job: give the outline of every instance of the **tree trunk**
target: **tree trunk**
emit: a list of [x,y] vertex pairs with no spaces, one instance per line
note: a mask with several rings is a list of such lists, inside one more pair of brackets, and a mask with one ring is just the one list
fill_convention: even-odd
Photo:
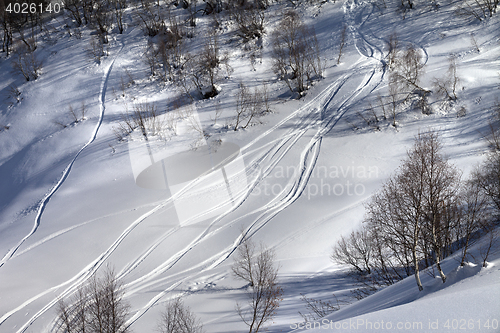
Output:
[[418,239],[419,231],[419,226],[418,221],[415,221],[414,231],[412,249],[413,261],[415,272],[415,277],[416,281],[419,291],[422,291],[423,289],[419,274],[419,270],[417,254]]

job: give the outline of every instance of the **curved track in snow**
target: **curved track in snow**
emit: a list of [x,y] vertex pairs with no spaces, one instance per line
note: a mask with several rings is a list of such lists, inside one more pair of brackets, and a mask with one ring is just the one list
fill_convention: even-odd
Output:
[[[80,154],[91,144],[95,141],[103,120],[105,109],[105,99],[109,76],[112,70],[114,62],[124,46],[122,42],[121,48],[106,69],[102,79],[99,94],[99,103],[100,109],[98,121],[92,133],[90,138],[87,142],[78,152],[73,158],[63,172],[60,178],[56,184],[45,196],[41,201],[38,207],[34,224],[32,230],[24,238],[20,240],[18,244],[8,252],[0,262],[0,268],[10,259],[11,259],[24,242],[36,232],[40,225],[43,213],[49,201],[62,185],[69,175],[72,168]],[[62,286],[60,285],[45,291],[45,292],[30,299],[25,302],[18,307],[0,317],[0,325],[4,322],[14,313],[20,310],[37,299]],[[25,332],[28,327],[44,312],[56,303],[52,302],[48,304],[27,322],[18,332]],[[83,276],[83,275],[78,278],[76,277],[64,284],[66,284],[75,280],[80,280]]]
[[[208,271],[216,267],[228,259],[241,242],[244,235],[249,237],[262,228],[274,217],[299,198],[306,186],[321,150],[322,137],[335,126],[348,109],[350,104],[367,91],[371,92],[381,83],[383,76],[382,65],[383,55],[379,48],[375,52],[371,52],[368,56],[362,52],[359,53],[364,57],[357,62],[349,69],[347,74],[339,78],[312,100],[241,149],[243,154],[259,149],[258,143],[262,143],[269,134],[289,123],[294,123],[291,129],[283,135],[278,140],[274,140],[270,149],[266,143],[260,148],[265,147],[265,151],[251,162],[249,170],[260,169],[256,183],[262,181],[284,157],[290,150],[295,148],[298,141],[311,129],[315,132],[312,138],[304,147],[300,147],[301,152],[298,164],[299,173],[289,181],[289,185],[271,201],[257,210],[246,214],[246,216],[261,212],[256,219],[243,231],[243,235],[238,237],[231,246],[189,269],[196,274]],[[326,111],[339,93],[344,84],[366,68],[368,72],[362,80],[356,90],[349,94],[342,96],[337,104],[336,110],[325,118]],[[164,263],[163,269],[151,272],[146,280],[150,280],[173,265],[195,246],[201,242],[207,233],[208,229],[198,239]],[[165,290],[159,293],[130,319],[129,324],[139,319],[146,311],[171,290],[190,278],[190,274]],[[137,280],[126,285],[135,293],[145,287],[144,281]],[[376,49],[363,38],[362,42]],[[242,198],[247,198],[253,187]],[[186,271],[175,274],[189,273]]]
[[[35,219],[32,230],[23,238],[18,243],[18,244],[8,251],[6,255],[0,260],[0,268],[8,261],[9,261],[26,240],[32,236],[36,232],[40,225],[43,213],[49,201],[55,193],[56,193],[67,178],[75,162],[79,156],[88,146],[94,142],[96,138],[103,119],[105,108],[105,104],[104,102],[108,79],[114,63],[115,58],[107,68],[103,77],[100,88],[99,99],[100,112],[98,121],[92,133],[90,138],[84,146],[80,149],[67,166],[62,173],[60,178],[57,182],[39,203]],[[0,318],[0,325],[2,321]]]

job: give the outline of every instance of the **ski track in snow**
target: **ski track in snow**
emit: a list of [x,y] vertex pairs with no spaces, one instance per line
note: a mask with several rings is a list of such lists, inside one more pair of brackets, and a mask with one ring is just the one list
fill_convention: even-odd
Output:
[[[81,148],[68,165],[63,172],[60,179],[42,200],[39,205],[33,228],[17,245],[8,252],[0,262],[0,268],[10,259],[11,259],[24,242],[34,234],[40,225],[43,213],[50,199],[62,185],[67,178],[74,164],[81,153],[91,144],[95,141],[104,116],[105,108],[105,98],[108,81],[114,62],[124,46],[123,42],[121,47],[117,54],[105,71],[101,84],[99,95],[100,111],[98,122],[88,142]],[[80,280],[83,276],[81,273],[80,275],[58,286],[53,287],[38,295],[28,300],[15,309],[3,315],[0,319],[0,325],[8,319],[12,315],[37,299],[60,287],[70,283],[76,280]],[[42,314],[57,302],[57,300],[49,303],[36,314],[23,326],[17,332],[25,332],[30,325]],[[63,231],[55,235],[55,237],[61,234],[70,230],[63,230]]]
[[[107,68],[103,77],[101,84],[99,96],[100,108],[99,120],[89,140],[77,153],[62,173],[61,177],[57,182],[41,201],[38,206],[37,212],[32,230],[11,249],[7,253],[0,262],[0,268],[8,261],[9,261],[26,240],[32,236],[36,232],[40,225],[43,213],[50,199],[58,190],[67,178],[75,162],[79,156],[89,145],[93,143],[96,138],[103,119],[105,108],[104,102],[108,79],[116,57]],[[123,44],[122,47],[118,53],[123,49]]]
[[[369,34],[365,34],[360,30],[373,12],[374,6],[366,16],[364,6],[360,6],[355,0],[345,3],[344,9],[349,30],[354,38],[357,51],[362,57],[349,68],[344,75],[337,79],[314,98],[240,149],[243,156],[257,155],[249,164],[245,176],[253,180],[247,189],[235,195],[236,203],[232,208],[215,218],[196,239],[152,270],[125,285],[127,297],[158,282],[157,278],[176,264],[191,250],[210,236],[248,216],[260,213],[254,220],[232,244],[220,252],[188,269],[176,273],[167,278],[186,275],[151,298],[149,302],[135,312],[126,324],[130,326],[169,292],[194,276],[212,269],[226,261],[241,243],[245,236],[250,237],[262,228],[278,214],[298,199],[304,190],[313,171],[320,153],[322,139],[338,122],[356,100],[369,88],[368,94],[376,89],[382,81],[385,73],[382,49],[368,41],[368,36],[382,42],[382,39]],[[62,287],[67,288],[29,319],[17,332],[25,332],[32,323],[57,303],[59,298],[70,296],[97,271],[122,242],[138,225],[195,186],[201,177],[192,182],[173,197],[163,201],[131,223],[111,245],[108,249],[70,280],[51,288],[32,298],[0,318],[0,325],[12,315],[34,301]],[[290,178],[284,189],[265,205],[243,215],[234,217],[229,223],[216,227],[219,221],[237,210],[259,183],[267,177],[278,164],[293,149],[301,149],[298,164],[300,172]],[[81,152],[95,140],[104,112],[107,81],[118,53],[104,74],[100,92],[101,112],[99,121],[90,140],[78,153],[65,170],[60,180],[42,201],[33,230],[9,254],[7,260],[11,258],[24,241],[32,235],[38,227],[44,208],[51,197],[59,188],[67,177],[72,166]],[[116,276],[121,279],[133,271],[163,242],[182,228],[178,226],[166,232],[120,271]],[[338,96],[346,82],[363,73],[367,73],[354,91]],[[262,143],[270,134],[290,123],[293,125],[278,139]],[[311,223],[307,227],[320,225],[334,216],[359,205],[360,202]],[[275,247],[283,246],[299,236],[305,227],[278,243]],[[297,147],[299,141],[308,131],[314,131],[312,138],[302,147]],[[66,229],[47,238],[48,240],[70,230]],[[334,108],[336,112],[330,112],[326,118],[327,110]],[[227,204],[223,202],[216,209]],[[3,258],[2,264],[7,261]],[[52,328],[56,325],[55,319]]]
[[[356,90],[342,102],[336,113],[326,119],[321,119],[324,112],[345,83],[353,74],[348,74],[337,80],[311,101],[299,109],[241,149],[242,153],[247,151],[263,138],[292,119],[306,112],[306,116],[301,118],[296,122],[296,126],[283,136],[284,138],[276,141],[273,147],[269,149],[254,162],[255,167],[262,167],[263,161],[269,157],[270,161],[266,169],[260,174],[259,181],[270,173],[286,154],[308,130],[320,124],[314,136],[302,151],[299,163],[301,172],[294,178],[289,181],[293,184],[288,192],[284,190],[273,200],[257,210],[263,212],[235,241],[232,246],[187,270],[176,274],[179,275],[194,270],[196,274],[204,273],[220,265],[232,254],[246,236],[250,237],[267,224],[276,215],[294,202],[301,194],[304,189],[313,170],[320,151],[322,137],[332,129],[347,110],[350,102],[357,97],[370,85],[378,70],[377,63],[370,74],[366,75]],[[188,275],[170,287],[158,294],[131,318],[127,324],[130,325],[137,320],[150,308],[170,291],[193,276]],[[203,240],[204,236],[213,224],[205,232],[205,233],[183,250],[174,256],[174,260],[167,260],[169,268],[195,246]],[[383,77],[383,73],[380,78],[374,85],[370,92],[374,90],[379,85]],[[325,218],[312,224],[319,225],[329,219]],[[382,52],[379,52],[379,58],[376,62],[382,62]],[[353,69],[359,66],[360,60],[352,66]],[[138,281],[134,281],[127,286],[131,287]],[[254,214],[256,211],[245,214],[247,215]],[[373,58],[373,51],[368,58]],[[290,237],[297,237],[297,232]],[[340,214],[342,212],[336,212],[332,215]],[[358,69],[354,74],[360,74]],[[311,115],[316,115],[310,120]],[[249,196],[249,191],[244,198]],[[203,268],[199,272],[197,268]],[[360,55],[367,56],[361,52]],[[361,204],[357,202],[354,206]],[[140,289],[147,287],[143,285]],[[164,272],[165,268],[159,271]],[[156,276],[157,272],[152,273]]]

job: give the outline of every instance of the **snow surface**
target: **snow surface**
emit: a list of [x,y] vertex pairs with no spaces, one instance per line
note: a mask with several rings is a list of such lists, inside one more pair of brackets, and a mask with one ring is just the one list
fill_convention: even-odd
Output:
[[[244,285],[231,276],[232,254],[244,234],[276,250],[284,298],[270,331],[292,331],[302,319],[298,312],[306,312],[300,295],[328,300],[335,295],[349,294],[354,282],[328,258],[331,247],[337,238],[358,226],[364,216],[364,203],[398,166],[418,131],[438,130],[450,161],[464,171],[464,178],[487,150],[484,140],[490,109],[499,93],[500,49],[500,19],[498,15],[481,23],[453,15],[454,3],[443,1],[438,11],[422,2],[402,20],[396,2],[386,1],[388,8],[367,1],[347,0],[315,7],[298,7],[306,22],[314,26],[326,67],[325,78],[314,85],[302,100],[291,100],[287,88],[273,77],[269,55],[270,35],[285,4],[272,7],[261,60],[253,71],[243,47],[229,48],[234,73],[220,83],[221,93],[216,98],[196,102],[190,111],[211,135],[239,148],[227,166],[205,176],[195,170],[176,187],[153,189],[135,184],[140,174],[151,164],[187,151],[196,143],[196,136],[184,119],[179,121],[176,135],[157,136],[148,142],[138,139],[118,143],[113,131],[125,109],[131,110],[134,103],[148,101],[164,112],[179,94],[170,86],[149,81],[142,55],[146,41],[140,28],[129,27],[123,35],[113,35],[107,55],[99,66],[85,57],[90,32],[82,29],[82,39],[70,38],[59,20],[50,21],[53,37],[43,37],[40,47],[45,57],[43,73],[36,81],[24,82],[10,71],[10,59],[0,61],[0,91],[7,97],[9,85],[16,84],[22,92],[22,101],[8,108],[8,101],[1,105],[0,124],[10,126],[0,134],[0,332],[50,332],[55,321],[55,305],[60,297],[67,297],[107,265],[114,267],[126,288],[126,299],[131,305],[130,328],[136,332],[153,332],[166,302],[179,294],[202,321],[207,332],[233,332],[246,330],[235,311],[236,302],[245,302]],[[446,331],[445,320],[474,320],[472,332],[487,321],[500,320],[500,257],[494,254],[487,269],[472,265],[461,268],[453,257],[442,264],[450,279],[445,284],[423,273],[424,292],[418,293],[412,277],[327,316],[330,331],[385,331],[365,326],[369,323],[423,323],[404,331]],[[425,53],[427,65],[423,85],[431,88],[433,78],[445,75],[449,53],[457,55],[461,80],[458,103],[431,102],[433,113],[427,117],[415,110],[398,115],[398,128],[387,125],[377,132],[366,128],[355,132],[343,119],[356,119],[356,113],[376,104],[377,94],[386,95],[385,42],[395,30],[403,43],[414,43]],[[237,131],[223,130],[232,120],[236,88],[241,79],[251,87],[267,79],[274,113],[262,118],[263,124]],[[341,64],[336,65],[340,29],[346,23],[349,35]],[[77,110],[83,101],[87,107],[86,120],[73,124],[68,112],[70,103]],[[127,68],[136,82],[121,96],[120,84]],[[469,34],[474,33],[481,51],[475,52]],[[216,124],[212,120],[218,107],[224,112]],[[199,21],[199,32],[210,22],[206,16]],[[464,118],[455,116],[462,105],[468,110]],[[365,324],[344,329],[343,324],[352,321]],[[233,29],[226,25],[223,38]],[[69,125],[63,129],[56,121]]]

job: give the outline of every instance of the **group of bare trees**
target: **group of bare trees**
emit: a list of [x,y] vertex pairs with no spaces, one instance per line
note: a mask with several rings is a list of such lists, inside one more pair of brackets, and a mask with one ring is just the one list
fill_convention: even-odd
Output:
[[30,1],[30,5],[38,10],[28,10],[26,14],[14,11],[13,7],[16,2],[19,6],[19,1],[9,0],[0,0],[0,22],[2,34],[2,52],[6,52],[8,57],[15,43],[14,35],[16,35],[20,45],[21,43],[28,46],[31,49],[36,49],[38,31],[42,29],[42,12],[37,8],[46,8],[49,2],[48,0],[36,0]]
[[250,40],[262,37],[264,30],[266,19],[265,14],[265,10],[267,7],[267,3],[257,0],[252,1],[238,1],[232,2],[232,6],[230,9],[231,16],[237,26],[237,34],[246,42],[250,41]]
[[186,36],[186,31],[181,23],[179,23],[176,17],[172,15],[168,15],[168,24],[164,22],[165,28],[160,29],[154,42],[150,39],[145,51],[145,58],[150,70],[150,74],[157,77],[166,82],[171,82],[178,86],[190,99],[194,100],[197,94],[203,98],[208,98],[216,96],[219,92],[217,84],[224,77],[230,74],[233,71],[228,62],[228,56],[220,51],[219,39],[217,31],[212,31],[206,34],[203,39],[202,47],[194,49],[189,52],[184,43]]
[[96,35],[90,39],[90,44],[88,48],[88,52],[91,58],[99,64],[101,60],[107,53],[105,47],[109,40],[108,36],[114,26],[121,35],[124,30],[124,26],[123,17],[126,9],[132,0],[68,0],[64,2],[64,8],[68,17],[78,27],[85,25],[96,31]]
[[[148,23],[150,20],[143,16],[143,14],[139,14],[144,24],[145,33],[150,36],[156,36],[155,40],[149,39],[145,52],[146,60],[152,76],[157,76],[164,81],[175,81],[177,78],[177,72],[181,70],[188,57],[184,44],[184,39],[186,36],[186,32],[182,24],[180,24],[176,17],[172,15],[168,12],[167,18],[160,23]],[[148,15],[150,18],[153,14]],[[156,19],[152,21],[156,22]]]
[[[498,153],[492,152],[492,158],[474,172],[468,181],[461,181],[461,172],[451,165],[441,151],[441,143],[436,133],[432,132],[417,136],[415,143],[395,175],[385,182],[379,192],[375,194],[366,207],[367,215],[362,228],[352,232],[348,237],[341,237],[333,249],[331,257],[333,261],[350,266],[362,282],[368,292],[400,280],[414,274],[419,291],[423,289],[419,272],[424,268],[431,267],[436,269],[444,284],[446,276],[441,267],[441,261],[456,251],[461,250],[460,261],[462,265],[468,260],[470,246],[482,236],[487,236],[488,241],[483,242],[479,251],[485,266],[497,236],[494,214],[500,215],[498,203],[500,184],[498,176],[500,168]],[[496,205],[496,213],[492,211],[492,203]]]
[[311,83],[322,76],[322,66],[318,42],[313,28],[307,26],[301,19],[297,12],[293,10],[289,10],[283,13],[281,21],[274,32],[272,38],[273,52],[272,50],[273,65],[273,69],[280,79],[284,81],[292,93],[298,93],[300,97]]
[[64,2],[64,7],[69,17],[74,21],[77,26],[88,25],[95,29],[104,43],[107,43],[107,36],[112,26],[116,26],[120,34],[124,32],[123,16],[130,0],[68,0]]
[[145,102],[146,103],[141,103],[135,104],[132,111],[124,113],[120,122],[114,130],[115,135],[120,141],[136,130],[140,131],[143,138],[147,140],[152,136],[157,135],[162,135],[162,132],[166,129],[167,125],[166,120],[161,115],[156,106],[156,105]]
[[[419,110],[424,114],[431,114],[431,108],[428,101],[431,91],[425,88],[421,84],[422,77],[425,73],[425,60],[423,52],[412,44],[403,47],[396,33],[394,33],[388,36],[386,45],[387,53],[384,65],[388,72],[387,96],[378,95],[376,105],[371,104],[364,112],[358,111],[355,118],[346,118],[346,120],[356,131],[364,126],[357,123],[361,122],[376,130],[379,130],[381,121],[389,121],[393,127],[397,127],[397,116],[401,112],[402,106],[409,107]],[[436,92],[441,95],[446,95],[454,99],[458,88],[459,79],[457,75],[457,66],[455,58],[450,58],[450,68],[445,78],[441,79],[435,79]]]
[[[482,21],[493,16],[495,14],[500,3],[500,0],[461,0],[456,2],[456,15],[470,18],[475,20]],[[399,9],[402,15],[402,18],[405,19],[407,12],[416,8],[416,4],[415,0],[400,0]],[[440,6],[437,1],[430,1],[430,5],[436,10],[438,10]],[[418,4],[428,4],[425,2],[416,3]],[[384,0],[384,7],[386,7]]]
[[488,18],[493,16],[496,12],[500,2],[499,0],[461,0],[458,4],[457,14],[461,16],[470,17],[479,21],[482,21]]
[[[234,277],[247,283],[247,306],[237,303],[236,310],[241,319],[248,327],[250,333],[255,333],[264,331],[268,322],[273,319],[279,306],[283,292],[277,280],[278,274],[278,268],[275,267],[275,253],[271,250],[266,248],[262,245],[257,249],[255,245],[250,239],[243,237],[242,241],[236,251],[235,261],[232,267],[232,272]],[[190,309],[185,305],[180,297],[167,303],[166,309],[163,313],[161,321],[158,328],[161,333],[203,333],[203,327],[200,321]]]
[[[107,269],[101,279],[94,275],[89,283],[79,288],[75,294],[69,301],[62,299],[58,302],[57,311],[57,320],[54,332],[61,333],[126,333],[131,331],[126,322],[130,314],[130,305],[124,298],[124,291],[123,287],[112,269]],[[199,333],[203,332],[201,323],[184,303],[181,298],[176,298],[168,302],[158,324],[157,331],[163,333]]]
[[[38,58],[36,54],[37,44],[37,36],[43,25],[41,12],[38,10],[35,11],[29,10],[27,14],[17,13],[11,9],[16,1],[8,0],[0,0],[0,22],[2,35],[2,52],[5,52],[7,57],[11,54],[14,55],[12,63],[13,70],[21,75],[28,81],[37,79],[41,72],[42,63]],[[48,5],[48,0],[37,0],[31,2],[32,6],[37,6],[34,8],[44,8]]]
[[57,310],[58,316],[58,321],[56,327],[56,332],[61,333],[83,333],[87,332],[118,333],[125,333],[130,331],[126,324],[127,317],[129,316],[129,304],[123,299],[124,291],[113,270],[107,269],[104,273],[104,277],[100,278],[94,275],[91,279],[89,283],[79,288],[73,297],[69,300],[62,299],[59,301]]

